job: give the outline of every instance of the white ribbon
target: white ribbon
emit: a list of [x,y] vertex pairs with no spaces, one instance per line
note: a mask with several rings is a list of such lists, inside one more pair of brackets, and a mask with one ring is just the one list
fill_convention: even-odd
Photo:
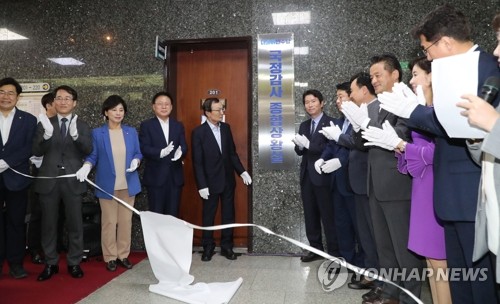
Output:
[[[217,230],[229,228],[244,227],[255,227],[268,234],[276,236],[285,240],[295,245],[332,261],[361,275],[390,284],[400,289],[410,296],[417,304],[423,304],[422,301],[408,290],[366,269],[358,267],[346,262],[342,259],[332,256],[322,251],[312,247],[294,239],[275,233],[266,227],[254,224],[244,223],[246,224],[238,224],[240,223],[204,227],[196,225],[183,221],[186,226],[193,229],[206,230]],[[115,200],[138,215],[142,212],[129,205],[124,201],[107,192],[97,185],[88,179],[85,179],[89,184],[110,196]],[[76,174],[68,174],[55,177],[49,177],[39,176],[35,177],[21,173],[11,168],[10,169],[16,173],[29,178],[41,178],[45,179],[52,178],[61,178],[76,177]]]

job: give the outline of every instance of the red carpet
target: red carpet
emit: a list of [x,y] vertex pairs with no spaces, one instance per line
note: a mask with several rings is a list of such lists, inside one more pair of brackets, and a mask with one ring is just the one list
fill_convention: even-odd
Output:
[[[13,279],[8,273],[8,265],[4,265],[2,274],[0,277],[0,303],[35,303],[39,304],[50,303],[66,304],[75,303],[84,298],[108,282],[126,271],[124,267],[118,267],[116,272],[111,272],[107,271],[101,257],[94,257],[85,262],[80,263],[85,276],[81,279],[73,279],[67,272],[65,256],[61,255],[59,266],[59,273],[54,275],[50,280],[42,282],[37,282],[37,277],[44,270],[44,265],[33,265],[28,257],[23,265],[28,273],[28,278],[17,280]],[[128,258],[134,265],[138,263],[146,257],[146,252],[132,252]]]

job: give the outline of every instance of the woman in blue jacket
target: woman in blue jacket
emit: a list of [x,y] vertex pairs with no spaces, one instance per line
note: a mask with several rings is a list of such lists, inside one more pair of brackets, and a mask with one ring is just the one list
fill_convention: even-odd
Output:
[[[105,100],[102,106],[102,114],[108,123],[92,131],[93,143],[93,151],[86,159],[81,171],[83,171],[83,181],[87,176],[91,168],[96,167],[95,183],[108,193],[112,194],[133,207],[135,195],[142,191],[137,170],[141,160],[142,156],[139,146],[138,134],[135,128],[121,124],[127,111],[127,106],[124,100],[118,95],[112,95]],[[132,212],[103,191],[96,189],[95,194],[99,199],[102,214],[101,219],[101,243],[104,260],[109,271],[115,271],[118,264],[129,269],[133,267],[128,258],[130,252],[131,238]]]

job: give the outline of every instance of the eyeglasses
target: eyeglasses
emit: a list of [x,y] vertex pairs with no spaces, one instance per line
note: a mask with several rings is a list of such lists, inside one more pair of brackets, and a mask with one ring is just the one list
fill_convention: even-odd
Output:
[[68,102],[73,101],[73,98],[71,97],[56,97],[54,100],[57,102],[64,102],[62,101]]
[[169,107],[173,105],[169,103],[168,103],[156,103],[153,105],[160,107]]
[[441,39],[440,37],[439,39],[438,39],[426,48],[422,50],[423,53],[426,57],[428,54],[428,50],[433,46],[438,43]]
[[225,111],[227,109],[223,108],[219,108],[221,109],[211,109],[211,112],[220,112],[221,113]]
[[6,95],[11,98],[17,95],[17,93],[12,91],[6,91],[0,90],[0,96],[2,96]]

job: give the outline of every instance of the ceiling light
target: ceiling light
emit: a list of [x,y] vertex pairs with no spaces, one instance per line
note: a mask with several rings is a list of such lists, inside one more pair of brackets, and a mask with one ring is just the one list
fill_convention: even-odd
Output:
[[58,64],[67,66],[70,65],[77,66],[84,65],[84,63],[76,59],[69,57],[62,57],[60,58],[48,58],[48,60]]
[[309,47],[294,47],[294,55],[308,55],[309,53]]
[[28,38],[18,34],[11,31],[6,28],[0,28],[0,41],[19,40],[21,40],[28,39]]
[[310,24],[310,11],[304,11],[300,12],[290,12],[276,13],[272,13],[273,21],[274,25],[285,25],[306,24]]

